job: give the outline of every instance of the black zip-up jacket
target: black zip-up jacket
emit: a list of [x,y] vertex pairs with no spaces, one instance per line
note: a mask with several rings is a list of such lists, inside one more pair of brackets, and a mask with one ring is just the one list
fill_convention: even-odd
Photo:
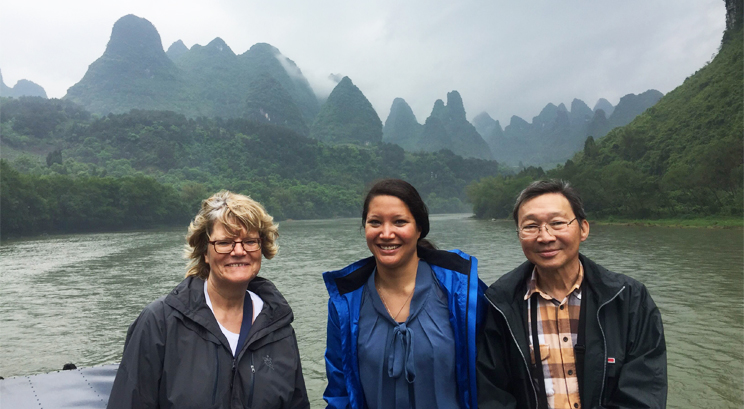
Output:
[[264,307],[255,320],[242,348],[234,359],[228,343],[205,299],[202,278],[188,277],[168,295],[148,305],[130,327],[127,334],[122,361],[118,370],[108,404],[109,409],[134,408],[309,408],[296,337],[292,327],[293,313],[287,302],[270,281],[256,276],[247,287],[264,301]]
[[[667,374],[666,351],[661,315],[644,285],[629,277],[611,272],[580,254],[586,285],[586,309],[584,334],[586,349],[583,368],[576,368],[581,376],[579,388],[582,408],[666,408]],[[487,310],[484,328],[478,339],[476,367],[479,409],[504,408],[534,409],[538,407],[538,393],[544,393],[544,384],[537,389],[532,380],[527,324],[526,286],[534,267],[532,263],[526,262],[498,280],[485,291]]]

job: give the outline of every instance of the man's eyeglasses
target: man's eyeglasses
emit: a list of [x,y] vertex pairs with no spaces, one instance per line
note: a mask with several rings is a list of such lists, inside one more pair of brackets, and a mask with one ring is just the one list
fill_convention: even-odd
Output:
[[577,217],[567,222],[565,221],[553,221],[542,225],[534,224],[530,224],[517,229],[518,234],[521,239],[528,239],[537,237],[540,233],[542,229],[542,226],[545,226],[546,231],[553,235],[553,233],[558,233],[567,230],[569,225],[573,222],[577,220]]
[[224,240],[209,241],[209,243],[213,245],[216,252],[220,254],[227,254],[232,252],[238,242],[242,245],[243,250],[247,252],[251,252],[256,251],[261,249],[261,241],[259,237],[254,239],[246,239],[242,241]]

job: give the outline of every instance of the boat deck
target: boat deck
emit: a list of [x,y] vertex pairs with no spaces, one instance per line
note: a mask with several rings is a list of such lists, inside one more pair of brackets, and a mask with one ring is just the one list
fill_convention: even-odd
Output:
[[12,377],[0,381],[0,408],[15,409],[64,409],[68,408],[95,409],[106,408],[118,366],[117,363],[92,367],[59,371],[35,375]]

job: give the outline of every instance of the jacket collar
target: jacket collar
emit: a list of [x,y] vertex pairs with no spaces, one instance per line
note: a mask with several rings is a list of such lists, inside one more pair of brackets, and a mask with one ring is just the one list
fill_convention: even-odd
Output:
[[584,277],[592,294],[597,297],[599,306],[613,297],[621,290],[624,285],[620,279],[620,275],[616,274],[612,274],[605,268],[597,264],[582,254],[579,255],[580,260],[584,267]]
[[190,276],[185,279],[174,288],[165,298],[165,303],[179,312],[184,316],[197,323],[208,330],[219,338],[221,333],[213,314],[207,305],[204,293],[204,280],[194,276]]
[[[341,270],[327,272],[322,275],[331,296],[336,292],[340,295],[355,291],[364,285],[374,270],[375,266],[375,262],[374,257],[368,257],[352,264]],[[471,261],[464,253],[450,252],[441,250],[429,249],[419,246],[417,248],[417,254],[420,259],[431,265],[437,266],[466,275],[470,273]]]
[[[165,303],[208,330],[220,338],[221,332],[213,313],[207,305],[204,293],[204,279],[192,276],[186,278],[166,296]],[[286,300],[269,280],[261,277],[255,277],[249,284],[248,289],[258,295],[264,301],[264,306],[253,325],[251,331],[250,339],[254,339],[283,326],[289,325],[293,320],[293,313]]]
[[[512,306],[524,301],[524,295],[532,272],[535,267],[533,263],[527,261],[518,267],[500,278],[490,286],[486,293],[490,301],[503,311],[513,309]],[[613,297],[621,289],[623,285],[615,274],[609,274],[608,270],[595,263],[583,254],[579,254],[580,261],[584,267],[584,280],[586,280],[591,293],[595,295],[600,304]]]
[[340,270],[327,272],[323,274],[324,281],[329,292],[332,296],[337,295],[342,296],[356,290],[365,284],[367,280],[374,270],[375,266],[375,261],[374,257],[369,257],[358,261]]
[[267,279],[260,277],[255,277],[249,284],[248,289],[258,295],[264,302],[264,307],[252,325],[256,327],[257,331],[251,330],[251,334],[249,340],[260,338],[269,333],[281,327],[290,325],[293,320],[293,313],[288,303],[272,282]]

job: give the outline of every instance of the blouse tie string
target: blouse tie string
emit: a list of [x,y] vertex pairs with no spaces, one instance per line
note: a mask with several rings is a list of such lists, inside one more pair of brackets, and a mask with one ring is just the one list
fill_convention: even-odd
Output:
[[[407,328],[406,323],[401,323],[395,327],[392,340],[389,348],[388,365],[388,375],[395,380],[395,409],[408,409],[412,407],[412,403],[410,400],[412,396],[410,387],[414,381],[415,377],[415,363],[413,355],[413,333],[411,329]],[[404,377],[400,378],[404,371],[405,373]]]
[[413,383],[415,378],[415,361],[413,355],[413,333],[411,329],[407,328],[406,323],[401,323],[395,327],[391,346],[388,358],[388,375],[392,378],[399,378],[405,369],[405,378],[408,383]]

